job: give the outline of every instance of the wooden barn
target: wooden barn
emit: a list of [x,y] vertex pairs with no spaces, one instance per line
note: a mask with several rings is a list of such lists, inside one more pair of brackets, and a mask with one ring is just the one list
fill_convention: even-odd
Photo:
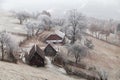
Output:
[[49,43],[58,44],[64,44],[65,38],[65,34],[59,31],[55,31],[55,33],[53,34],[51,34],[46,38],[45,42],[49,44]]
[[48,44],[44,50],[46,56],[55,56],[57,52],[55,48],[50,44]]
[[28,59],[28,64],[32,66],[32,65],[36,65],[38,67],[44,67],[45,63],[45,60],[44,51],[41,50],[38,46],[39,45],[34,45],[30,51],[30,52],[27,59]]

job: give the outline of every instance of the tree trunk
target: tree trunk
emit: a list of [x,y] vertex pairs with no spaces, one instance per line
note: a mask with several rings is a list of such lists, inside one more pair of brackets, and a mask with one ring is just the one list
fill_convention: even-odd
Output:
[[40,30],[40,27],[36,32],[35,36],[36,34],[37,36]]
[[95,33],[96,37],[97,39],[98,37],[97,36],[97,32]]
[[71,44],[74,44],[76,40],[75,41],[75,36],[73,36],[71,40]]
[[77,58],[75,61],[76,65],[78,62]]
[[107,40],[107,35],[106,37],[106,42]]
[[1,47],[2,55],[2,59],[1,59],[3,62],[4,58],[4,54],[3,43],[0,44],[2,44]]
[[94,36],[94,32],[92,32],[92,36]]
[[17,60],[13,54],[13,51],[10,50],[10,54],[9,52],[10,56],[9,56],[11,60],[12,58],[12,62],[17,63]]
[[20,19],[20,24],[23,24],[23,20]]

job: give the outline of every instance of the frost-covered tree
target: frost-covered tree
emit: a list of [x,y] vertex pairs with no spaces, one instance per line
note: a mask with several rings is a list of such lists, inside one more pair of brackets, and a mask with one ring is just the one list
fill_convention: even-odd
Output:
[[17,52],[18,48],[18,45],[17,44],[12,37],[10,33],[8,33],[5,31],[1,32],[0,35],[1,46],[2,54],[2,60],[4,60],[5,52],[6,52],[9,59],[12,59],[13,62],[16,62],[16,57],[15,59],[14,53]]
[[54,18],[53,21],[54,25],[57,26],[64,26],[65,22],[65,19],[63,18]]
[[108,36],[109,36],[111,32],[110,29],[105,29],[105,28],[101,30],[100,33],[100,34],[105,36],[106,38],[106,42],[108,40]]
[[30,14],[24,11],[20,11],[22,12],[16,12],[16,16],[15,14],[16,18],[20,21],[20,24],[24,24],[22,23],[29,18],[30,18]]
[[31,18],[35,19],[39,19],[37,18],[39,17],[41,13],[39,12],[33,12],[31,16]]
[[43,32],[44,28],[44,23],[43,23],[39,21],[30,21],[26,23],[25,28],[27,32],[28,37],[34,36],[38,34],[41,29]]
[[81,35],[85,29],[86,28],[85,17],[80,13],[76,10],[74,9],[75,10],[70,10],[67,15],[68,15],[68,17],[66,23],[67,26],[66,26],[68,29],[67,28],[68,32],[68,36],[70,37],[71,41],[71,42],[73,45],[79,36],[79,39]]
[[75,62],[77,65],[78,61],[79,61],[84,57],[87,55],[88,51],[86,47],[78,45],[79,44],[72,44],[74,45],[69,45],[67,46],[68,50],[68,54],[69,54],[73,55],[75,59]]
[[51,17],[51,15],[48,11],[44,10],[43,10],[41,14],[43,15],[47,15],[47,16]]
[[101,80],[108,80],[108,74],[105,70],[101,69],[98,71],[98,72],[100,79]]
[[44,28],[44,30],[52,30],[50,29],[54,26],[52,21],[51,17],[50,17],[47,15],[43,15],[45,14],[41,15],[40,15],[38,19],[40,22],[40,26],[41,24]]
[[2,60],[4,60],[4,48],[5,44],[9,41],[10,38],[8,34],[7,35],[5,31],[2,31],[0,34],[0,38],[1,48],[2,56]]

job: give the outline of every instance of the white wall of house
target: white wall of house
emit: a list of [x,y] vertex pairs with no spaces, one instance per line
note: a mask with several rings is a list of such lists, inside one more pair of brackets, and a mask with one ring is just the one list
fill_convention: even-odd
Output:
[[62,40],[46,40],[47,43],[54,43],[55,42],[56,43],[60,43],[64,41]]

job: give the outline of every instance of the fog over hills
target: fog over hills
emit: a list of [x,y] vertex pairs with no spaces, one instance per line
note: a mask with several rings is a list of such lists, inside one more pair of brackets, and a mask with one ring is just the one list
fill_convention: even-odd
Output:
[[70,0],[0,0],[0,5],[1,5],[0,7],[5,10],[20,10],[35,11],[47,10],[53,14],[59,15],[63,15],[65,12],[66,11],[72,9],[77,9],[86,15],[95,17],[103,19],[106,19],[111,18],[120,20],[120,0],[74,0],[76,1]]

